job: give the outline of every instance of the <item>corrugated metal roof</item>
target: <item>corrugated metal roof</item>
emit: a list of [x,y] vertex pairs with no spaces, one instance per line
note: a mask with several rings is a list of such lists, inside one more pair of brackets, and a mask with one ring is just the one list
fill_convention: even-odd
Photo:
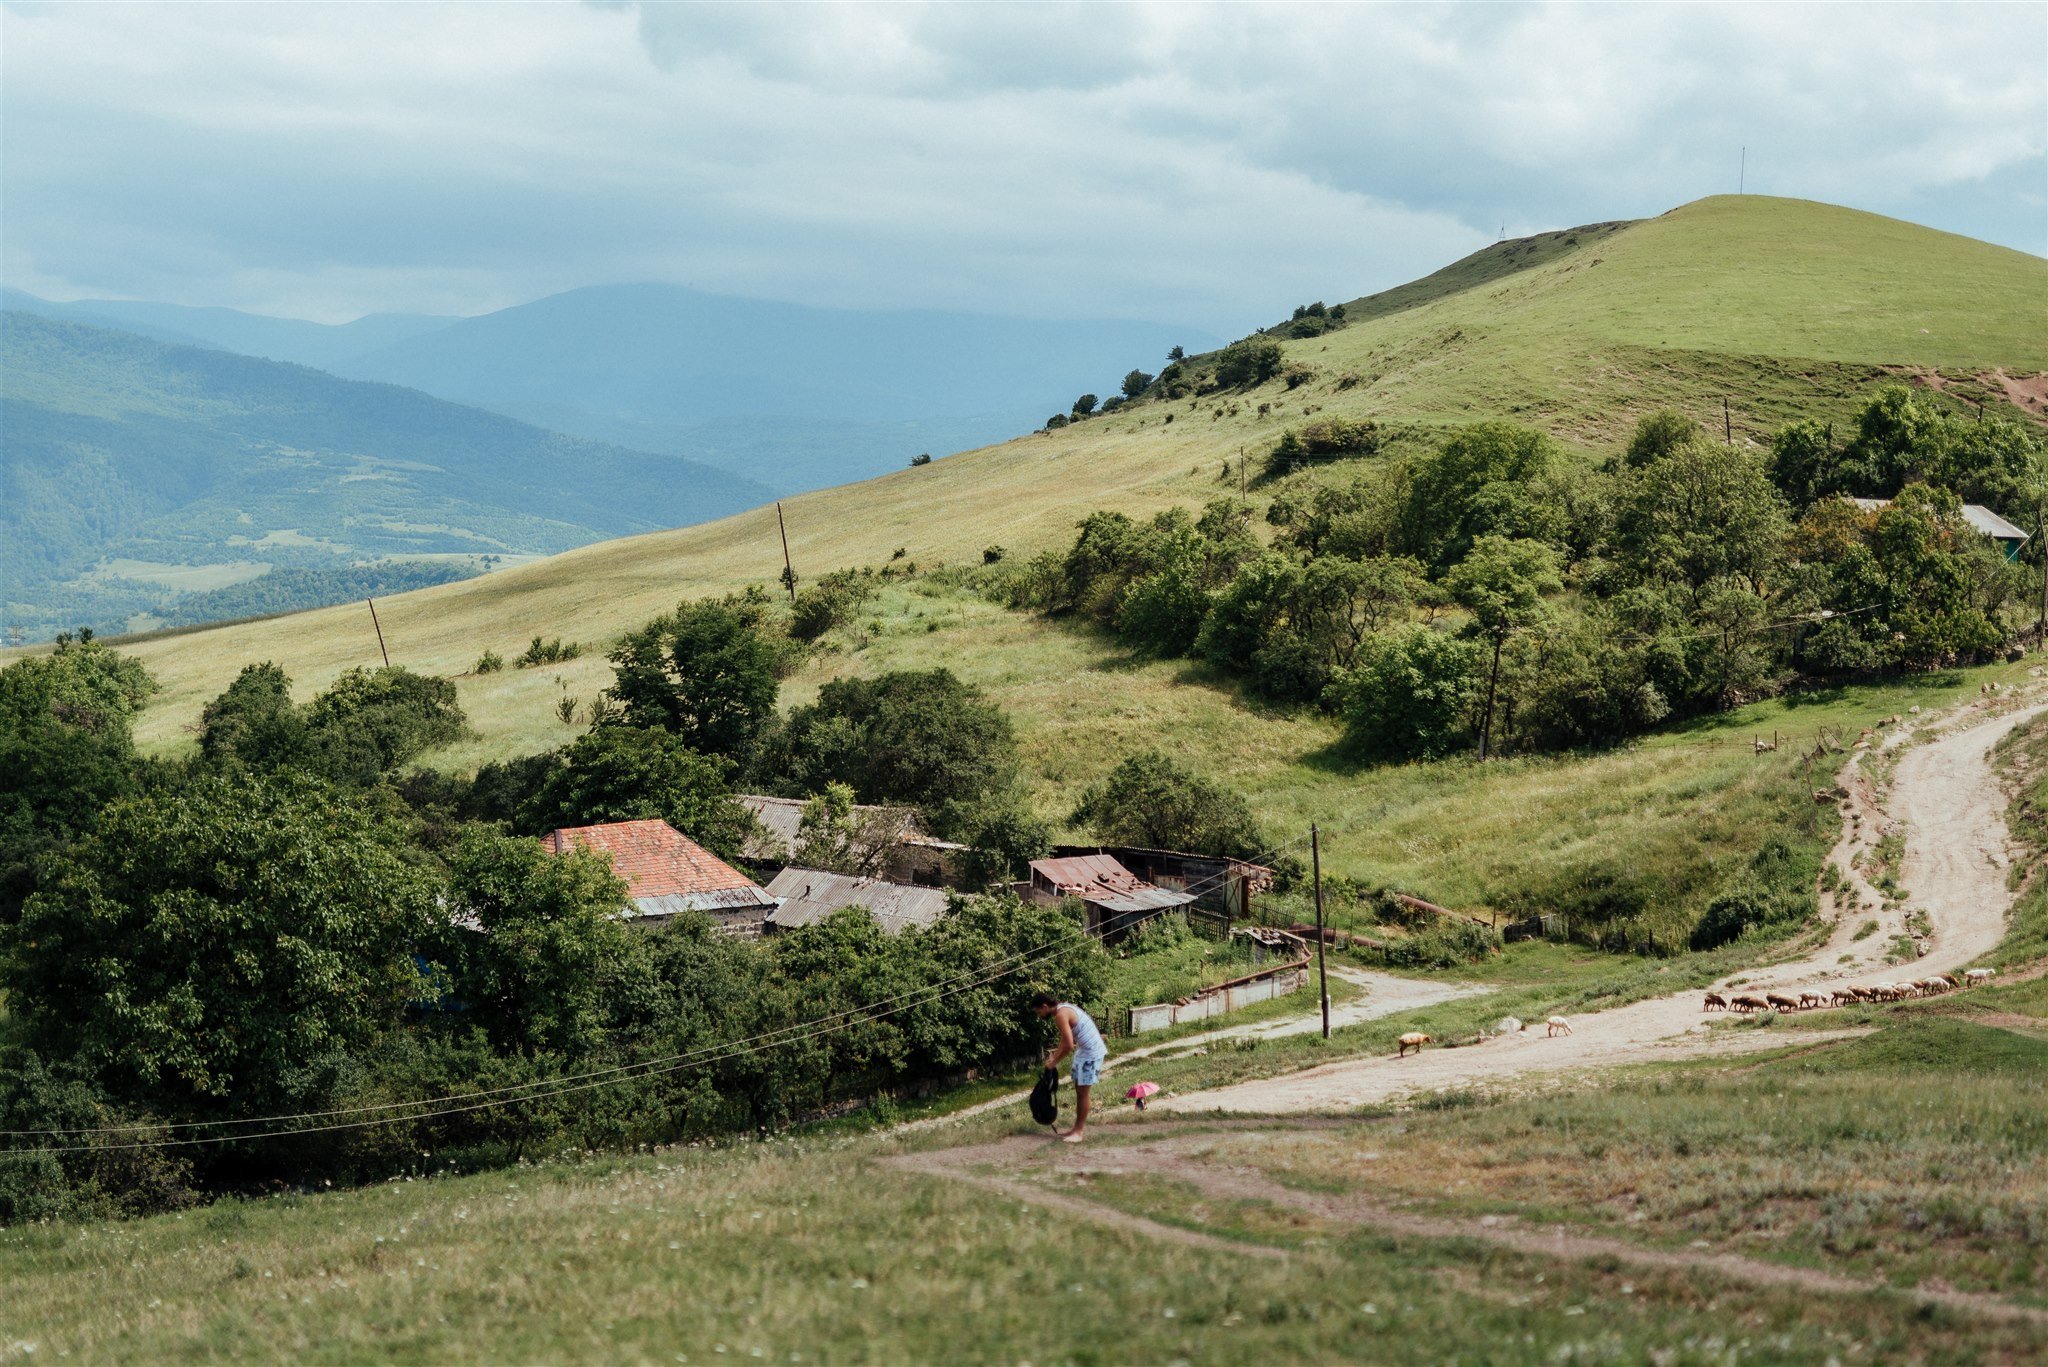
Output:
[[1072,896],[1114,911],[1164,910],[1195,902],[1194,894],[1170,891],[1138,879],[1116,859],[1103,853],[1032,861],[1029,867],[1035,879],[1042,879],[1061,896]]
[[[790,858],[798,845],[801,817],[806,800],[761,795],[740,795],[737,800],[752,814],[762,830],[749,838],[744,853],[746,859],[767,862]],[[862,819],[879,814],[889,818],[882,828],[891,831],[897,844],[961,851],[965,846],[926,835],[919,829],[916,812],[911,808],[861,804],[852,809]]]
[[658,818],[560,829],[541,839],[553,853],[575,848],[593,849],[610,856],[615,872],[628,883],[628,895],[640,915],[671,915],[684,910],[736,910],[774,907],[775,898],[747,877]]
[[[1964,519],[1972,528],[1982,534],[1995,539],[2023,542],[2029,539],[2030,534],[2006,520],[1986,506],[1965,503],[1960,508]],[[1866,512],[1879,512],[1893,505],[1891,499],[1851,498],[1850,502]]]
[[768,891],[782,903],[767,918],[767,924],[779,930],[813,923],[844,907],[859,906],[869,911],[884,929],[894,932],[913,926],[932,925],[946,913],[950,900],[946,891],[823,871],[793,867],[782,870],[768,885]]

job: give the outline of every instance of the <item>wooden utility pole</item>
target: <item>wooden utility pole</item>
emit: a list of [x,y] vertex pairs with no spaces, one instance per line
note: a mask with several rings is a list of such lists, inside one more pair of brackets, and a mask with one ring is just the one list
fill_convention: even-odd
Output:
[[2037,513],[2035,538],[2037,547],[2042,553],[2043,582],[2040,613],[2037,623],[2037,649],[2048,649],[2048,540],[2043,539],[2044,523],[2048,523],[2048,503],[2037,502]]
[[1326,1040],[1330,1037],[1330,997],[1328,993],[1322,885],[1320,876],[1319,833],[1317,826],[1312,822],[1311,837],[1317,936],[1317,953],[1321,1010],[1322,1037]]
[[777,500],[776,507],[778,526],[785,563],[784,583],[793,604],[795,600],[796,579],[790,557],[781,503]]
[[1732,418],[1729,399],[1724,394],[1724,443],[1732,446]]
[[1246,500],[1246,480],[1245,451],[1243,446],[1240,446],[1240,464],[1239,468],[1240,480],[1240,494],[1241,502]]
[[1746,186],[1746,145],[1743,145],[1740,152],[1738,186],[1738,195],[1743,194]]
[[390,666],[389,656],[381,630],[381,623],[379,622],[373,599],[366,599],[377,635],[383,661],[386,668]]

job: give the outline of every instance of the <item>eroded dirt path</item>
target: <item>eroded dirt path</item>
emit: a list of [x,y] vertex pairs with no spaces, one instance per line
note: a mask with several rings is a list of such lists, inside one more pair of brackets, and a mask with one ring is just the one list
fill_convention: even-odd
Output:
[[[1990,762],[1991,748],[2014,727],[2044,710],[2040,702],[1989,717],[1985,705],[1974,702],[1957,712],[1948,731],[1901,754],[1884,803],[1860,767],[1867,751],[1852,756],[1840,777],[1849,796],[1842,839],[1829,858],[1849,876],[1834,928],[1825,941],[1798,959],[1734,976],[1715,986],[1718,991],[1802,991],[1934,974],[1964,965],[1999,942],[2013,895],[2006,885],[2010,855],[2004,817],[2006,800]],[[1788,1042],[1782,1034],[1706,1030],[1699,992],[1690,991],[1574,1018],[1571,1034],[1548,1038],[1540,1027],[1461,1048],[1435,1048],[1404,1058],[1381,1056],[1351,1059],[1311,1070],[1154,1100],[1161,1109],[1258,1113],[1348,1110],[1421,1092],[1472,1086],[1497,1079],[1774,1047]],[[1905,835],[1906,851],[1900,876],[1910,898],[1889,911],[1853,866],[1895,824]],[[1922,959],[1900,966],[1884,964],[1893,939],[1885,929],[1856,938],[1864,921],[1895,922],[1899,931],[1913,912],[1924,913],[1932,928]],[[1800,1040],[1816,1041],[1830,1036],[1802,1033]]]
[[[1477,1240],[1536,1257],[1599,1260],[1690,1275],[1705,1272],[1735,1282],[1807,1293],[1843,1295],[1900,1294],[1983,1317],[2048,1325],[2048,1312],[1991,1295],[1937,1287],[1895,1288],[1883,1282],[1706,1249],[1666,1249],[1559,1225],[1535,1226],[1509,1216],[1454,1217],[1423,1212],[1354,1192],[1330,1193],[1291,1188],[1254,1168],[1223,1163],[1206,1156],[1216,1137],[1195,1132],[1139,1144],[1116,1142],[1137,1125],[1112,1123],[1091,1146],[1069,1146],[1034,1137],[895,1156],[882,1161],[896,1170],[966,1182],[1023,1202],[1169,1241],[1265,1257],[1287,1257],[1289,1250],[1156,1221],[1089,1199],[1081,1182],[1091,1178],[1164,1178],[1189,1183],[1209,1199],[1260,1202],[1301,1213],[1335,1228],[1367,1227],[1400,1237]],[[1276,1127],[1270,1137],[1284,1143],[1287,1131]]]

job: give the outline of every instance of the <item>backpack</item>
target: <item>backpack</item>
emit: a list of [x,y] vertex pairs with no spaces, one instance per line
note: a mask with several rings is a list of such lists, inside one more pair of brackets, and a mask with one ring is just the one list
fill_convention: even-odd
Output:
[[1033,1119],[1042,1126],[1055,1124],[1058,1110],[1057,1092],[1059,1075],[1055,1069],[1045,1068],[1030,1096],[1029,1105]]

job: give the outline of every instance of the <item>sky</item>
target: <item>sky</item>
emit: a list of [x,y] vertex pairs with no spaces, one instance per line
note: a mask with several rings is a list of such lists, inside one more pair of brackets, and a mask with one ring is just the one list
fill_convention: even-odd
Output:
[[337,321],[375,311],[475,314],[585,284],[661,280],[726,294],[850,307],[931,307],[1046,318],[1136,317],[1238,335],[1309,299],[1345,299],[1422,275],[1499,237],[1656,212],[1735,188],[1841,203],[2048,255],[2048,5],[890,5],[0,5],[0,282],[52,298],[140,297]]

